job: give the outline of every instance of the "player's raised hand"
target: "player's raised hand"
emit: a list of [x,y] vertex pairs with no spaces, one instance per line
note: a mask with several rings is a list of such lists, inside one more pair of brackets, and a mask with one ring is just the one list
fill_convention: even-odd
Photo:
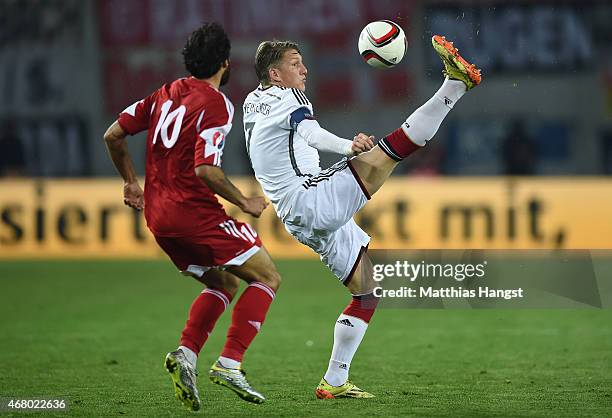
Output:
[[363,133],[359,133],[354,137],[352,145],[352,150],[355,155],[357,155],[363,152],[366,152],[370,150],[374,147],[374,143],[375,137],[373,136],[369,136]]
[[143,191],[137,182],[132,183],[124,183],[124,204],[130,207],[140,211],[144,208],[144,195]]
[[255,197],[247,198],[244,206],[242,210],[247,213],[257,218],[259,218],[263,211],[269,204],[264,197],[259,196]]

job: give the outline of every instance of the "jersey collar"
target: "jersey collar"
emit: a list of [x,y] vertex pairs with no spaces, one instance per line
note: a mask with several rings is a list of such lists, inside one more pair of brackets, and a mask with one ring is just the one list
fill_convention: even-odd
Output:
[[277,85],[273,85],[273,84],[266,87],[263,87],[260,83],[256,90],[259,91],[265,91],[275,87],[281,90],[284,90],[288,88]]

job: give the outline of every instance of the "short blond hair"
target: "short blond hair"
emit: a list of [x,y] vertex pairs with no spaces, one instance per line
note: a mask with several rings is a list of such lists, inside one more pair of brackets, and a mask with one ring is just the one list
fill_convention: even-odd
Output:
[[263,85],[270,84],[269,71],[270,68],[278,64],[286,51],[295,50],[301,54],[298,44],[292,41],[284,41],[275,40],[271,41],[265,41],[259,44],[255,56],[255,71],[258,79]]

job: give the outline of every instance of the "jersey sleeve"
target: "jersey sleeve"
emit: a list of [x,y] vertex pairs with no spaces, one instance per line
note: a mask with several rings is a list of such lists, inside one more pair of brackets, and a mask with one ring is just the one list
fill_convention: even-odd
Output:
[[194,160],[194,166],[206,165],[221,166],[222,155],[225,144],[225,140],[231,129],[234,110],[233,105],[224,95],[220,94],[207,103],[205,109],[203,109],[202,122],[196,129],[199,131],[196,141]]
[[296,129],[300,122],[306,119],[314,120],[315,119],[312,105],[304,93],[300,90],[291,88],[286,90],[281,103],[280,104],[283,108],[282,115],[281,128],[288,130]]
[[128,134],[133,135],[149,128],[150,119],[153,109],[155,101],[155,92],[153,94],[139,101],[134,103],[128,107],[119,114],[118,121],[119,124]]

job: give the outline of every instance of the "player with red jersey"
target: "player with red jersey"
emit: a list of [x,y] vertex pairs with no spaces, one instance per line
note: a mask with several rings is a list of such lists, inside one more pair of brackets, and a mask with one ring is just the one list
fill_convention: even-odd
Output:
[[[183,50],[185,66],[191,75],[168,84],[125,109],[108,129],[104,136],[112,161],[124,180],[124,201],[129,207],[144,211],[147,224],[159,245],[183,274],[192,276],[207,286],[193,303],[177,350],[167,354],[164,365],[172,377],[177,398],[193,411],[200,408],[195,369],[198,354],[220,316],[236,294],[240,278],[249,283],[235,306],[225,345],[220,357],[210,369],[210,380],[234,390],[242,399],[259,404],[266,399],[249,385],[241,368],[242,356],[259,330],[280,283],[280,277],[271,259],[253,228],[228,216],[214,194],[220,195],[246,212],[258,218],[267,205],[263,197],[247,198],[228,180],[220,167],[226,138],[232,126],[233,105],[218,88],[229,80],[230,41],[220,24],[205,24],[191,34]],[[138,182],[125,138],[144,130],[148,131],[145,188],[144,193]]]

